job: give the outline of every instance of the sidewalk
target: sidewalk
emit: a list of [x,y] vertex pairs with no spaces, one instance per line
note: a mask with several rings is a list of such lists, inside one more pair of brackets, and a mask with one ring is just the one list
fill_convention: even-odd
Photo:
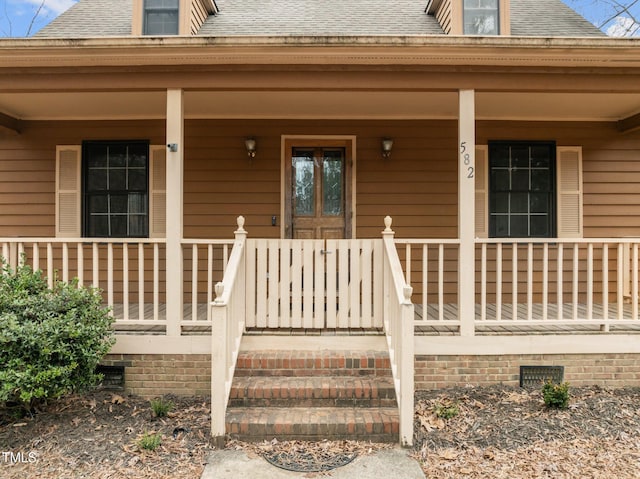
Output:
[[[426,479],[418,463],[413,459],[408,457],[409,451],[398,448],[379,451],[367,456],[358,457],[348,465],[331,470],[317,475],[339,479]],[[250,478],[287,479],[313,477],[315,473],[287,471],[274,466],[261,457],[256,456],[250,457],[243,451],[227,450],[213,451],[209,456],[207,464],[200,479],[227,479]]]

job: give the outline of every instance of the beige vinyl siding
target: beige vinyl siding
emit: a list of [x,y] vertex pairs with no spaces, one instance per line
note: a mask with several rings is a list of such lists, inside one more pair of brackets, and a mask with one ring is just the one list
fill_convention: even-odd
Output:
[[[188,120],[185,129],[185,236],[201,238],[232,238],[236,217],[241,214],[246,217],[246,227],[252,237],[278,237],[280,233],[280,135],[357,135],[356,191],[357,237],[378,237],[383,226],[382,218],[389,213],[394,219],[393,227],[398,237],[455,238],[457,233],[456,121],[246,121]],[[640,132],[620,135],[613,125],[601,123],[491,122],[478,121],[478,145],[493,140],[555,140],[558,146],[582,145],[583,160],[584,237],[640,236],[640,165]],[[165,121],[65,122],[26,122],[22,135],[3,137],[0,150],[0,236],[55,236],[55,165],[56,145],[79,145],[84,140],[148,139],[153,144],[164,145]],[[249,162],[244,145],[244,137],[256,135],[258,152],[255,159]],[[391,159],[383,160],[380,151],[381,137],[395,138]],[[277,215],[278,227],[271,227],[271,215]]]
[[209,15],[205,6],[203,0],[191,0],[190,11],[190,32],[192,35],[196,35],[200,29],[200,28]]
[[442,28],[445,34],[450,34],[452,27],[452,9],[451,0],[444,0],[440,5],[438,9],[435,13],[436,19]]

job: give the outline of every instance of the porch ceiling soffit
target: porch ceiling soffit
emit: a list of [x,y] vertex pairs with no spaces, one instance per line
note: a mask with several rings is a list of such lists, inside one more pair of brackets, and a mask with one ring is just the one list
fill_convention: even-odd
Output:
[[122,66],[159,65],[275,65],[279,64],[302,65],[452,65],[501,66],[586,67],[640,67],[640,41],[636,39],[588,38],[483,37],[443,36],[370,36],[366,37],[180,37],[158,38],[118,37],[83,39],[9,39],[0,41],[0,64],[7,67]]
[[[389,120],[456,119],[458,114],[457,92],[341,91],[185,91],[185,119],[288,119]],[[476,115],[478,120],[557,121],[607,121],[633,128],[638,125],[638,118],[631,116],[640,110],[640,92],[624,94],[604,93],[485,92],[478,92],[476,96]],[[10,114],[5,123],[9,125],[19,124],[18,118],[26,121],[51,120],[164,120],[166,112],[166,93],[161,91],[149,92],[59,92],[37,93],[0,93],[0,110]]]

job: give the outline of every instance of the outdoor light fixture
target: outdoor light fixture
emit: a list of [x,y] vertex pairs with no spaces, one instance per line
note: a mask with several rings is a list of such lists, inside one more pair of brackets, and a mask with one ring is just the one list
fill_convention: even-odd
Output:
[[387,138],[383,138],[382,143],[382,157],[385,159],[389,159],[391,155],[391,153],[393,146],[393,139]]
[[246,139],[245,140],[245,145],[247,152],[249,158],[254,158],[256,154],[256,142],[255,138],[251,137]]

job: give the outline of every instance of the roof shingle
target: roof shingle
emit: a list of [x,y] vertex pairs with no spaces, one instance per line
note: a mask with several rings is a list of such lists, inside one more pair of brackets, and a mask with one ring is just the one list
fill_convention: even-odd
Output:
[[[424,14],[425,0],[216,0],[221,13],[207,19],[199,31],[199,35],[224,37],[243,36],[332,36],[407,35],[444,35],[434,16]],[[37,33],[36,37],[79,38],[131,35],[132,0],[81,0]],[[594,26],[559,0],[511,0],[512,26],[512,36],[576,37],[605,35]]]

